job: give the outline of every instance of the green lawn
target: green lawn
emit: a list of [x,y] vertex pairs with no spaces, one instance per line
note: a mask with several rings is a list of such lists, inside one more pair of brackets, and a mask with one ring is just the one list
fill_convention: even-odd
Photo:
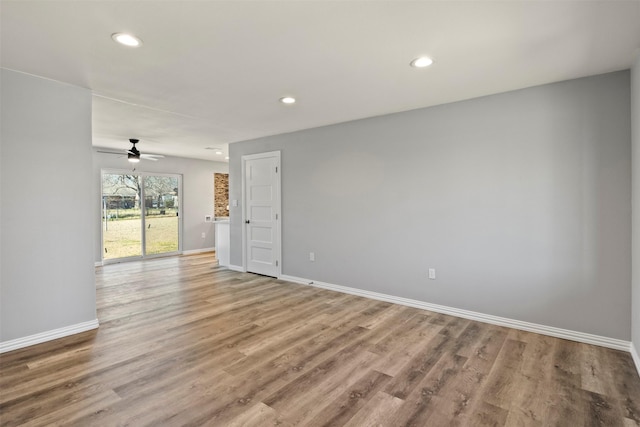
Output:
[[[102,223],[103,230],[104,248],[105,248],[104,259],[111,259],[141,255],[141,222],[139,217],[134,219],[114,220],[108,221],[105,228],[105,222]],[[146,250],[147,254],[157,254],[169,252],[174,252],[178,250],[178,216],[148,216],[146,219]]]

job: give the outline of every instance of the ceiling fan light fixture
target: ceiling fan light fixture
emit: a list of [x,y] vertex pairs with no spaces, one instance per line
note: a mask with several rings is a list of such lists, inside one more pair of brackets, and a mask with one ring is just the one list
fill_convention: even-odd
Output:
[[116,42],[122,45],[129,47],[138,47],[142,45],[142,40],[139,38],[133,35],[125,33],[115,33],[110,37]]
[[141,155],[139,151],[136,147],[136,144],[140,141],[137,139],[129,139],[130,143],[132,143],[132,147],[128,152],[128,161],[133,163],[137,163],[141,161],[140,160]]

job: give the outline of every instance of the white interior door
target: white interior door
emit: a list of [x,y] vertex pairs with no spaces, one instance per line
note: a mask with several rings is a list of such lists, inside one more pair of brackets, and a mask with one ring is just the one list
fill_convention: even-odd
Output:
[[244,217],[245,255],[246,271],[276,277],[280,277],[280,229],[279,225],[280,205],[280,152],[274,152],[247,156],[243,156],[244,176]]

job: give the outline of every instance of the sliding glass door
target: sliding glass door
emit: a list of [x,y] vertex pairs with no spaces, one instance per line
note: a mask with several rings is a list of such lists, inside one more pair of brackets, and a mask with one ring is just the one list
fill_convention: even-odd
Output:
[[137,173],[113,171],[102,171],[102,226],[103,260],[108,262],[114,260],[119,261],[158,255],[165,255],[179,252],[181,223],[180,210],[180,199],[181,177],[177,175]]

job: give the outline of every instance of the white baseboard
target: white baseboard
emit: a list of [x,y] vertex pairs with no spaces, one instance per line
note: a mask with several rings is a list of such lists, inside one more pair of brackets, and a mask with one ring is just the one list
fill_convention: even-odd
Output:
[[97,267],[103,266],[103,262],[102,261],[98,261],[94,263],[94,266]]
[[226,267],[230,270],[240,272],[245,272],[247,271],[243,268],[245,267],[234,265],[229,265]]
[[[280,279],[287,281],[369,298],[445,314],[482,322],[540,334],[620,350],[630,352],[632,347],[631,343],[627,341],[543,325],[476,312],[440,305],[364,290],[310,280],[293,276],[283,275]],[[640,366],[637,360],[635,365]]]
[[640,376],[640,356],[637,349],[635,345],[635,343],[631,342],[630,347],[631,356],[632,356],[634,362],[639,376]]
[[93,319],[95,320],[80,323],[61,328],[32,335],[4,342],[0,342],[0,353],[4,353],[37,344],[49,341],[90,330],[98,328],[99,324],[98,319]]
[[191,255],[203,253],[207,252],[211,252],[215,251],[215,248],[213,247],[209,247],[211,248],[205,248],[192,250],[182,251],[182,255]]

